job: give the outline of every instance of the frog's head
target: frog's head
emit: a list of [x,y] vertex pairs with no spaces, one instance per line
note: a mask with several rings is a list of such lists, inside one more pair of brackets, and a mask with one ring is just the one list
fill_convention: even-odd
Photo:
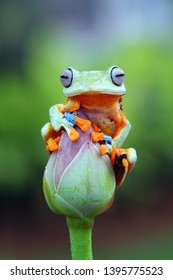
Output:
[[63,92],[66,97],[70,97],[83,94],[90,94],[88,95],[97,94],[104,94],[120,96],[125,94],[126,90],[124,84],[125,73],[119,68],[120,67],[114,66],[105,71],[84,71],[80,72],[72,68],[68,68],[63,71],[60,76],[61,83],[63,84],[64,88]]

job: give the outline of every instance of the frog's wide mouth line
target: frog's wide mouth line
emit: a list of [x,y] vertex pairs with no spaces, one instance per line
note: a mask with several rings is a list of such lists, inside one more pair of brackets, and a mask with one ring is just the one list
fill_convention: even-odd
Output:
[[87,96],[85,97],[89,96],[87,97],[92,96],[96,96],[100,95],[101,97],[101,95],[119,97],[124,95],[125,93],[125,91],[121,91],[114,93],[115,92],[105,91],[107,90],[103,91],[101,91],[95,90],[97,91],[91,90],[93,91],[78,91],[74,92],[71,94],[65,94],[66,97],[81,96]]

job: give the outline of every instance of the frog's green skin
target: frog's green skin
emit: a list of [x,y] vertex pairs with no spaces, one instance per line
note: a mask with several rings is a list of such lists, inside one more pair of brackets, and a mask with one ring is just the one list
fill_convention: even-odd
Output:
[[[131,128],[130,122],[128,121],[123,112],[122,105],[122,97],[126,91],[124,84],[124,72],[116,66],[114,66],[105,71],[86,71],[80,72],[74,69],[70,68],[63,71],[60,78],[62,83],[64,86],[63,92],[67,99],[67,104],[58,104],[51,107],[49,112],[50,118],[50,123],[47,123],[42,129],[42,136],[47,142],[51,136],[53,131],[59,132],[62,128],[66,130],[71,141],[76,141],[79,137],[79,133],[70,125],[68,119],[64,118],[64,113],[75,112],[82,106],[87,116],[89,121],[83,120],[81,119],[76,121],[76,124],[84,131],[90,127],[90,123],[97,128],[96,129],[92,137],[95,142],[100,141],[100,134],[110,136],[112,140],[111,143],[107,143],[105,151],[109,154],[111,153],[113,147],[120,148],[128,135]],[[122,150],[126,153],[128,162],[130,163],[131,167],[135,164],[137,158],[136,155],[136,151],[132,148],[126,150]],[[52,151],[57,149],[57,145]],[[126,174],[128,170],[126,167]]]

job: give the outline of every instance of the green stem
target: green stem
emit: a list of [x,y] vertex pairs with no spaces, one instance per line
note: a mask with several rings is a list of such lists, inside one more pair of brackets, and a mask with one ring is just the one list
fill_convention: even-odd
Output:
[[77,218],[67,217],[67,224],[69,229],[70,237],[71,250],[72,260],[91,260],[93,259],[92,252],[92,225],[93,227],[94,218]]

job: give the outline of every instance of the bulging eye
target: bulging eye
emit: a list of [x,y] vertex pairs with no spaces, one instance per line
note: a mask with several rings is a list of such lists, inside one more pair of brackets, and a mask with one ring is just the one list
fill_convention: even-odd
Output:
[[125,74],[123,70],[116,66],[115,66],[113,67],[112,68],[110,74],[112,81],[116,86],[121,86],[123,84],[125,76]]
[[69,68],[66,69],[62,72],[60,76],[60,80],[64,87],[66,88],[70,87],[71,84],[73,79],[73,73],[71,69]]

